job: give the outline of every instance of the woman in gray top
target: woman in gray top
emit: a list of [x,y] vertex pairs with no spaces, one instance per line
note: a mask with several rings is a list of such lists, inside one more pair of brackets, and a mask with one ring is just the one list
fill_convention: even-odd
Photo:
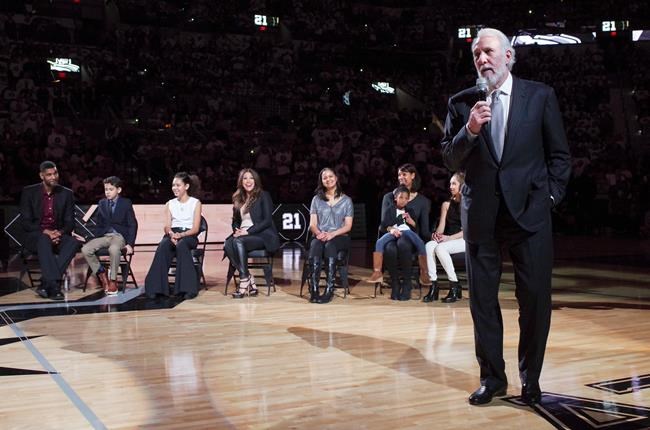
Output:
[[[339,251],[344,250],[349,250],[351,241],[349,234],[352,226],[353,216],[353,204],[351,199],[343,193],[334,170],[330,168],[323,168],[319,174],[318,184],[310,208],[310,230],[313,236],[310,244],[309,257],[309,263],[311,280],[310,291],[310,303],[328,303],[332,299],[336,268],[336,258]],[[324,258],[326,271],[326,289],[323,296],[319,296],[319,285],[321,266]]]

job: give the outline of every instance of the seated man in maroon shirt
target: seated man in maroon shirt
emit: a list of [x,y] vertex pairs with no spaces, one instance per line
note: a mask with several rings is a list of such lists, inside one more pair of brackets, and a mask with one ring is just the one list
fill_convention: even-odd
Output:
[[22,193],[20,202],[21,226],[25,232],[24,247],[29,251],[37,254],[42,271],[41,285],[37,292],[41,297],[56,300],[63,300],[60,282],[70,262],[81,246],[80,242],[73,238],[71,234],[74,227],[74,197],[71,190],[58,184],[59,174],[55,164],[50,161],[43,161],[40,166],[40,174],[41,182],[24,188]]

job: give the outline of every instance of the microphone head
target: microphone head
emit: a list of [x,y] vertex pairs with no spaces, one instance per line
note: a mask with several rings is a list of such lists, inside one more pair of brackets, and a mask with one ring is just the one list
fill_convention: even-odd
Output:
[[488,89],[489,91],[487,80],[483,77],[478,77],[476,80],[476,85],[479,93],[479,97],[481,101],[485,101],[487,99]]

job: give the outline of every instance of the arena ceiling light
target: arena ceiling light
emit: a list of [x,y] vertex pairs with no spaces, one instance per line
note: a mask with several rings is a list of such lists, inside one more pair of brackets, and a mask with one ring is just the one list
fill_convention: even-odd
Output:
[[395,92],[395,88],[391,87],[389,82],[376,82],[371,84],[373,89],[381,93],[392,94],[396,93]]
[[50,70],[55,71],[65,72],[80,73],[80,66],[73,63],[70,58],[56,58],[54,59],[47,59],[47,61],[50,65]]

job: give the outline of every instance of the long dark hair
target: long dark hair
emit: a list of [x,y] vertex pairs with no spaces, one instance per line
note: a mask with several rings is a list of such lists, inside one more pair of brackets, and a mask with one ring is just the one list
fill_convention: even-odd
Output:
[[189,187],[187,191],[187,194],[192,197],[196,197],[200,190],[200,182],[197,175],[190,175],[188,172],[182,171],[176,173],[173,177],[179,179],[185,184],[189,184]]
[[[237,211],[243,208],[244,213],[246,213],[252,205],[259,197],[263,190],[260,176],[256,171],[250,168],[244,168],[239,173],[237,183],[237,188],[232,197],[233,205]],[[256,186],[250,191],[250,196],[247,200],[247,193],[243,186],[243,181],[245,173],[250,173],[252,176]]]
[[410,190],[410,192],[416,192],[420,189],[421,185],[421,178],[414,164],[407,163],[402,165],[398,168],[398,172],[405,172],[415,174]]
[[322,182],[322,177],[323,173],[327,171],[331,171],[335,176],[337,178],[336,185],[335,198],[340,197],[343,193],[340,183],[338,179],[338,174],[334,169],[329,167],[324,167],[319,173],[317,186],[315,190],[316,195],[322,200],[327,201],[326,190]]

